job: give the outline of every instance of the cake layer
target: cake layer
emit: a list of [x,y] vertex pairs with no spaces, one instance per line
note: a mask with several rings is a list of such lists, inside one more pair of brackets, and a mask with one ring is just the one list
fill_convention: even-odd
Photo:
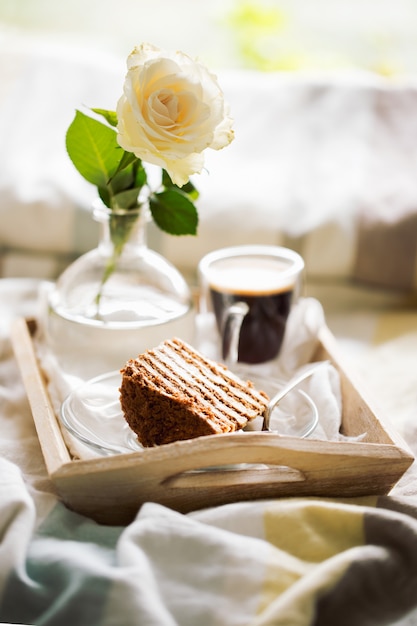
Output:
[[193,348],[175,337],[129,361],[122,371],[122,382],[120,390],[120,401],[126,420],[137,435],[140,442],[146,446],[153,445],[210,434],[230,432],[243,428],[248,421],[263,413],[268,401],[267,395],[256,390],[251,382],[242,381],[224,366],[206,358]]

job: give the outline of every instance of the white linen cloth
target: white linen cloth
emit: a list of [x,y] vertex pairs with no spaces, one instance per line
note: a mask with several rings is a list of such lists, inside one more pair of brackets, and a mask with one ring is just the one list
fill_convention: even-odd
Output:
[[[72,512],[58,502],[46,472],[24,389],[10,345],[8,326],[15,315],[35,315],[37,310],[37,284],[26,281],[0,281],[1,333],[0,386],[0,622],[5,623],[93,626],[189,626],[294,625],[311,626],[389,624],[397,626],[412,626],[417,618],[415,589],[417,566],[417,494],[415,474],[409,473],[388,498],[359,498],[347,499],[294,498],[231,504],[183,515],[152,503],[145,504],[127,527],[104,527]],[[368,364],[372,363],[381,386],[386,386],[385,365],[379,357],[384,346],[386,358],[398,359],[407,348],[400,339],[398,353],[386,329],[372,361],[371,346],[376,334],[368,323]],[[409,370],[402,382],[402,391],[415,389],[415,370]],[[416,316],[407,328],[408,339],[417,334]],[[417,449],[416,437],[410,430],[406,440]],[[381,326],[377,316],[374,329]],[[407,407],[399,402],[400,412]]]

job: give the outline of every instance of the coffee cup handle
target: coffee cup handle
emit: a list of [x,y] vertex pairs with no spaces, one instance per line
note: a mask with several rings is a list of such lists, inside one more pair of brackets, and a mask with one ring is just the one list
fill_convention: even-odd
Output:
[[224,361],[228,367],[235,365],[238,361],[238,351],[240,331],[243,321],[249,310],[249,306],[246,302],[240,301],[231,305],[226,311],[223,323],[222,332],[222,355]]

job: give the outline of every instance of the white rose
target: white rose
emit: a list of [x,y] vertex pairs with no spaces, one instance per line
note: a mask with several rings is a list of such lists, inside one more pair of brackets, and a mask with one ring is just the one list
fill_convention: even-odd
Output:
[[134,153],[139,159],[165,168],[175,184],[182,186],[188,181],[191,174],[200,173],[204,164],[203,151],[207,148],[218,150],[228,145],[233,139],[232,120],[216,77],[202,65],[181,52],[169,54],[149,44],[145,44],[133,50],[127,61],[128,70],[122,95],[117,105],[118,127],[118,142],[124,150]]

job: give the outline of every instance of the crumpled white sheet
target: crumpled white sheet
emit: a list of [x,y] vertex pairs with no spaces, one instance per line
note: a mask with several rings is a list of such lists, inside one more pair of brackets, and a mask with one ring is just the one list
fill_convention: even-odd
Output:
[[0,458],[0,500],[2,504],[0,556],[2,565],[0,576],[0,620],[4,623],[92,626],[180,626],[269,626],[311,626],[367,624],[412,626],[416,615],[417,537],[416,498],[398,499],[366,497],[349,499],[283,498],[266,501],[240,502],[183,515],[153,502],[145,503],[130,524],[124,527],[101,526],[68,510],[59,502],[38,517],[17,465]]
[[[47,475],[27,399],[10,344],[9,327],[14,316],[37,314],[37,282],[13,280],[0,282],[0,333],[1,337],[0,382],[0,564],[0,622],[5,623],[93,626],[154,624],[158,626],[198,626],[284,625],[360,624],[365,613],[376,624],[413,626],[417,614],[415,593],[417,517],[415,473],[395,488],[391,498],[354,498],[347,500],[311,498],[280,498],[269,501],[239,502],[183,515],[151,502],[143,506],[133,522],[125,527],[105,527],[72,512],[58,502]],[[367,361],[385,382],[381,351],[376,351],[374,360]],[[388,356],[394,360],[401,356],[391,345]],[[412,381],[416,373],[409,370],[407,378]],[[350,568],[354,578],[343,576]],[[327,596],[327,605],[320,602]]]

